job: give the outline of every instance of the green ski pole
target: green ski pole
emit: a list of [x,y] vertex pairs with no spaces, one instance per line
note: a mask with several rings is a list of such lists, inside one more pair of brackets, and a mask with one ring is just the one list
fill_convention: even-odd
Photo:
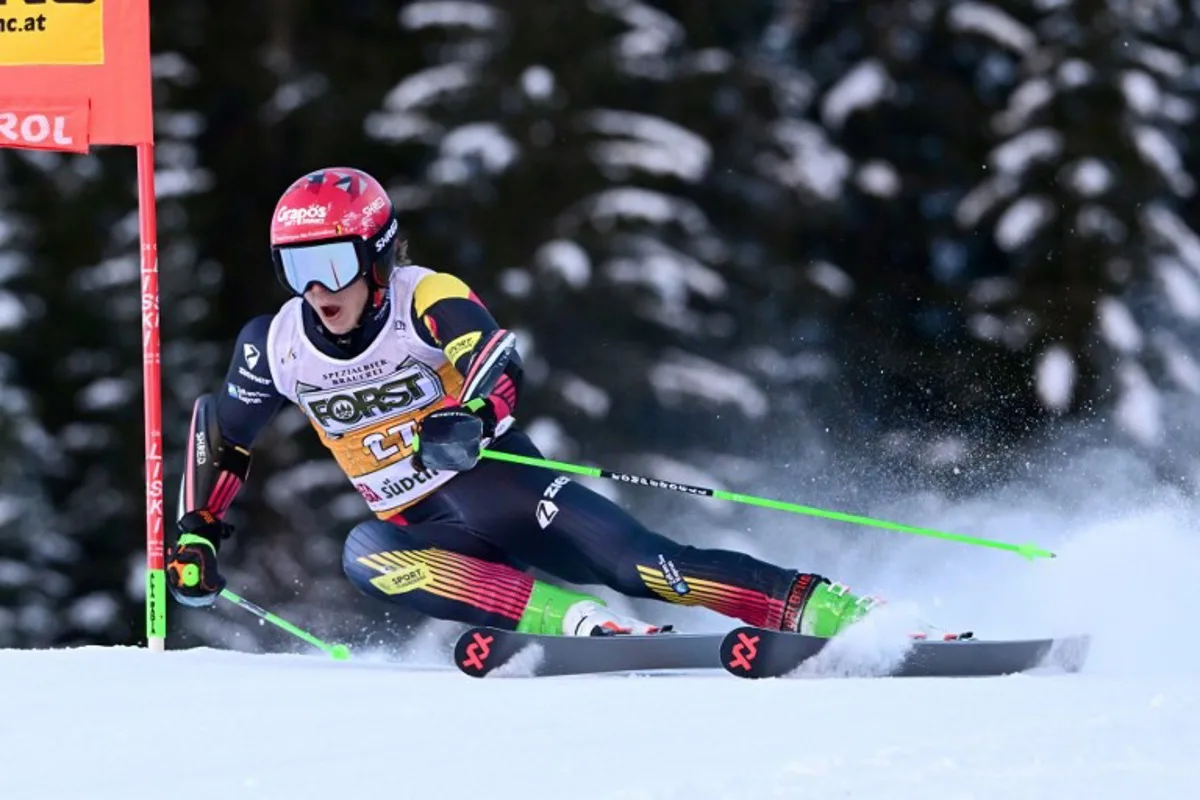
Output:
[[351,656],[348,647],[343,644],[329,644],[323,641],[272,613],[241,597],[227,588],[221,591],[221,597],[248,611],[261,619],[274,625],[286,631],[325,652],[336,660],[347,660]]
[[562,472],[675,491],[697,496],[708,497],[782,511],[899,532],[924,536],[1013,552],[1030,559],[1056,557],[1054,553],[1031,544],[1016,544],[946,532],[797,504],[680,483],[562,462],[518,455],[492,450],[483,450],[481,457]]

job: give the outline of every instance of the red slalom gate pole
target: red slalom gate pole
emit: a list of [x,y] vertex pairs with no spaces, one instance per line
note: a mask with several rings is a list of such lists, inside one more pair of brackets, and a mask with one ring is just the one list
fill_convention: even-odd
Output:
[[166,588],[164,566],[164,491],[161,383],[160,312],[154,159],[153,143],[145,143],[136,145],[137,159],[139,219],[143,372],[144,398],[146,493],[146,632],[148,648],[153,651],[165,651],[166,623]]

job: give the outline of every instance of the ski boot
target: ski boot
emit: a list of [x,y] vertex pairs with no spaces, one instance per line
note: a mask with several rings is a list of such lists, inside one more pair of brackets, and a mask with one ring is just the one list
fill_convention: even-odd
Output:
[[869,611],[883,602],[876,597],[851,595],[847,586],[817,575],[802,573],[798,577],[789,594],[785,612],[783,628],[814,637],[831,638],[867,615]]
[[653,634],[669,632],[672,626],[656,626],[616,612],[608,608],[602,599],[590,595],[570,591],[536,580],[527,607],[518,625],[517,631],[544,635],[599,636],[630,634]]

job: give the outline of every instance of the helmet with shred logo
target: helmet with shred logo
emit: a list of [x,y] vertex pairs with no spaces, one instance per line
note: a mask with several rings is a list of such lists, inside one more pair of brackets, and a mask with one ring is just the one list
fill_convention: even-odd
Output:
[[364,276],[373,290],[385,287],[403,245],[394,206],[384,187],[373,177],[359,168],[331,167],[312,171],[293,182],[278,199],[271,222],[270,241],[272,259],[278,279],[293,295],[301,295],[316,282],[332,293],[339,291]]

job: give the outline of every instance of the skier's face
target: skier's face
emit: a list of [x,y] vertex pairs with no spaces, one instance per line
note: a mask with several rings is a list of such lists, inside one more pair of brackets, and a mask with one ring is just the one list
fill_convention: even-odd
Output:
[[365,278],[359,278],[336,293],[329,291],[319,284],[313,284],[304,294],[305,299],[318,315],[323,325],[333,334],[342,335],[353,329],[360,319],[369,295],[369,290]]

